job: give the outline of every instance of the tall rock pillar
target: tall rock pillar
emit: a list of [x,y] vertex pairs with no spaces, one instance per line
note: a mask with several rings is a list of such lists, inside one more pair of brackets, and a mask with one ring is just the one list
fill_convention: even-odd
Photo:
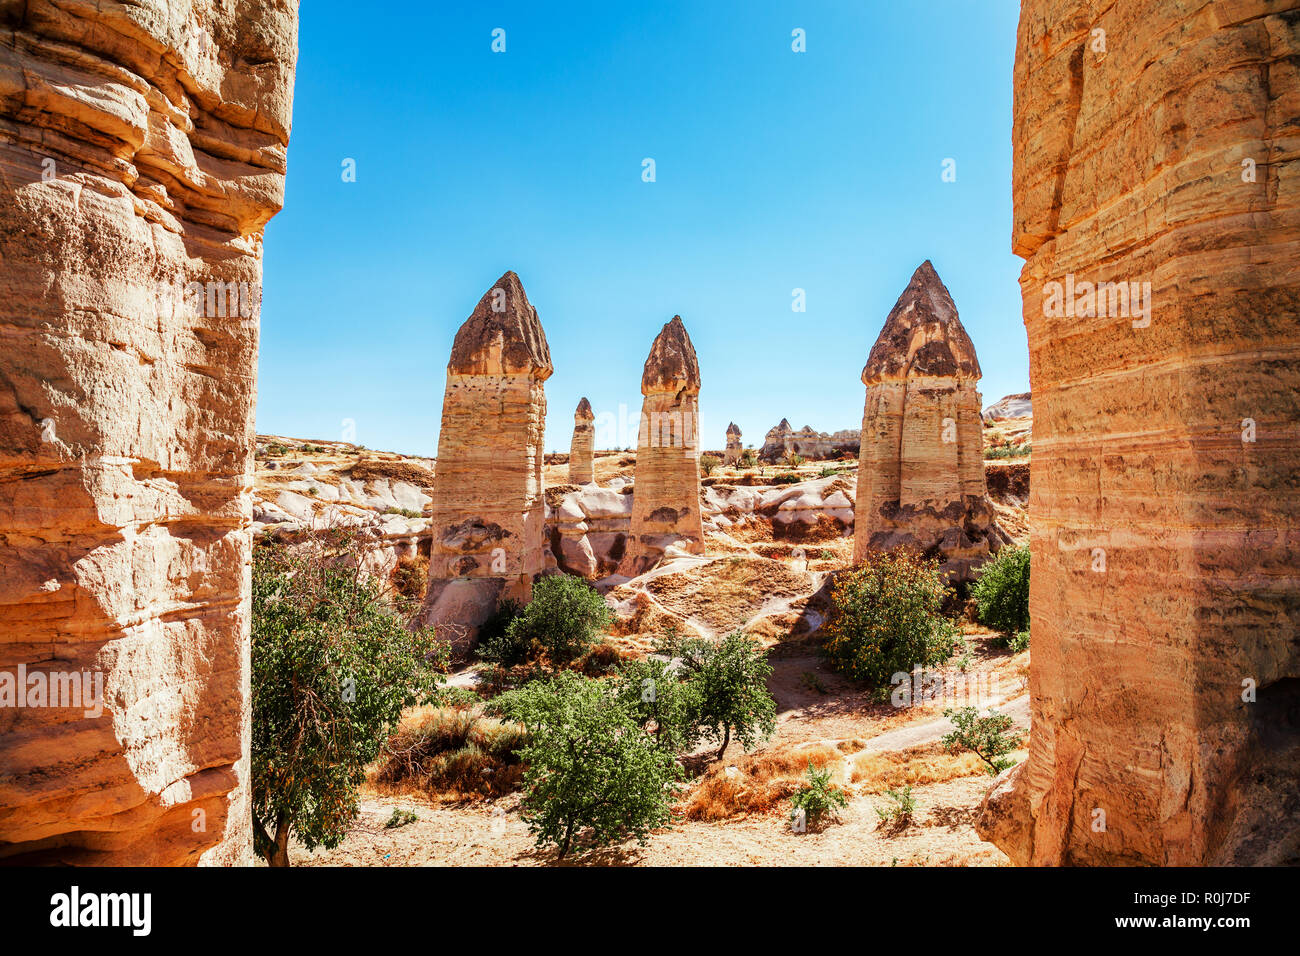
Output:
[[6,331],[0,358],[0,746],[0,858],[9,863],[148,865],[250,862],[249,735],[250,576],[255,384],[264,226],[282,205],[296,56],[297,4],[269,0],[65,3],[0,3],[0,323]]
[[1015,66],[1013,250],[1027,261],[1020,277],[1035,410],[1031,494],[1032,729],[1029,758],[993,791],[977,827],[1019,863],[1200,865],[1291,863],[1300,851],[1300,420],[1300,83],[1300,24],[1292,3],[1024,0]]
[[738,426],[734,423],[729,423],[726,433],[726,445],[724,453],[724,462],[730,466],[738,463],[743,454],[743,448],[741,443],[742,433]]
[[700,499],[698,424],[698,397],[701,383],[697,357],[680,317],[676,315],[657,335],[643,370],[642,392],[644,396],[639,428],[630,539],[620,571],[632,576],[655,565],[670,547],[703,554],[704,545]]
[[855,519],[855,561],[861,561],[869,551],[904,546],[940,557],[942,570],[953,580],[965,580],[1007,537],[997,526],[984,479],[980,396],[976,388],[981,372],[973,345],[961,323],[950,295],[928,260],[918,268],[886,320],[861,376],[867,388],[861,441]]
[[575,410],[574,423],[569,462],[569,479],[571,483],[582,485],[594,482],[593,446],[594,442],[594,414],[587,398],[583,397]]
[[544,382],[553,372],[546,336],[517,275],[508,271],[483,297],[455,337],[448,369],[432,495],[430,578],[422,617],[453,641],[471,639],[502,598],[529,600],[533,578],[544,569],[543,445],[546,407]]

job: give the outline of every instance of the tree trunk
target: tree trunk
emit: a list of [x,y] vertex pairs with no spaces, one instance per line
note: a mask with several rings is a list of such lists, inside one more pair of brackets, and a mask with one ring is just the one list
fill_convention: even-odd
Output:
[[730,729],[729,725],[724,725],[724,738],[720,749],[717,754],[716,759],[720,760],[723,756],[729,744],[730,738]]
[[274,847],[268,859],[269,867],[290,867],[290,862],[288,852],[288,847],[290,828],[287,815],[282,813],[277,819]]

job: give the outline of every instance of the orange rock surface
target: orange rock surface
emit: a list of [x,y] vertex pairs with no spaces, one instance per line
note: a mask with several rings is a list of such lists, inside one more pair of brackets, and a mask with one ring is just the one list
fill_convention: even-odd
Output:
[[1300,467],[1300,210],[1300,24],[1293,2],[1120,0],[1111,4],[1026,0],[1021,13],[1015,74],[1013,248],[1026,259],[1021,281],[1030,352],[1034,419],[1031,495],[1032,734],[1029,759],[991,792],[979,828],[1020,864],[1255,864],[1294,860],[1300,848]]
[[0,611],[0,688],[21,669],[50,678],[86,674],[102,682],[101,706],[48,706],[13,706],[0,707],[0,857],[30,862],[144,864],[236,863],[251,857],[248,769],[249,594],[255,382],[264,226],[282,205],[296,56],[297,4],[269,0],[98,2],[0,3],[0,317],[6,336],[0,376]]

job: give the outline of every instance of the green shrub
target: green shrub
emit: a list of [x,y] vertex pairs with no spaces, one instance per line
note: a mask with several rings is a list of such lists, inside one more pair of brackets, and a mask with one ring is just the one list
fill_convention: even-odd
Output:
[[587,846],[609,845],[633,837],[644,846],[650,830],[668,824],[681,772],[673,756],[660,747],[642,729],[605,682],[583,678],[571,672],[563,672],[546,681],[536,681],[502,695],[493,703],[501,712],[527,726],[531,741],[519,753],[525,765],[522,815],[539,846],[555,845],[561,858],[567,855],[577,837],[585,832]]
[[1030,630],[1017,631],[1014,635],[1004,635],[993,640],[995,644],[1008,648],[1014,653],[1018,653],[1028,649],[1030,645]]
[[384,825],[386,829],[395,829],[417,821],[418,817],[415,813],[399,808],[394,808],[393,812]]
[[1021,445],[1009,445],[995,448],[991,447],[984,449],[983,458],[988,459],[1007,459],[1027,456],[1031,454],[1031,446],[1028,442]]
[[355,556],[354,536],[333,531],[289,548],[278,544],[261,544],[253,556],[251,655],[253,821],[256,846],[272,866],[289,866],[288,843],[291,832],[308,848],[337,846],[358,811],[358,786],[405,707],[433,700],[450,647],[434,640],[432,630],[409,631],[382,601],[377,585],[343,560]]
[[391,506],[386,508],[380,513],[383,515],[399,515],[410,518],[423,518],[423,512],[405,508]]
[[1013,724],[1012,717],[990,710],[988,716],[980,717],[976,708],[970,705],[962,708],[945,710],[944,715],[950,718],[956,729],[942,738],[941,743],[950,753],[964,748],[973,752],[984,761],[990,774],[994,776],[1015,764],[1005,756],[1018,748],[1022,738],[1021,734],[1007,734]]
[[580,656],[612,622],[612,614],[602,596],[580,578],[564,574],[543,576],[534,586],[532,600],[506,625],[504,639],[513,648],[538,646],[547,653],[553,665],[562,665]]
[[743,468],[752,468],[756,466],[758,462],[756,455],[752,449],[745,449],[742,453],[738,461],[739,466]]
[[882,807],[875,807],[875,812],[882,823],[893,823],[904,826],[911,822],[911,817],[916,808],[916,802],[912,794],[912,785],[906,785],[899,790],[887,789],[883,794],[893,802]]
[[832,591],[832,613],[826,627],[825,651],[833,667],[851,678],[880,687],[889,683],[893,674],[942,662],[952,654],[959,629],[940,612],[948,592],[942,582],[936,561],[924,559],[903,551],[869,553],[864,562],[837,580]]
[[699,459],[699,464],[700,472],[705,476],[709,476],[721,464],[721,460],[717,456],[709,454],[702,454]]
[[772,483],[776,485],[797,483],[803,480],[797,473],[783,473],[773,476]]
[[687,681],[698,696],[696,721],[703,734],[721,743],[717,755],[720,759],[734,735],[747,751],[775,731],[775,703],[767,688],[767,680],[773,670],[760,646],[742,633],[736,632],[717,643],[701,639],[693,639],[683,642],[680,649]]
[[824,815],[848,807],[848,798],[843,790],[830,784],[832,770],[828,767],[818,771],[810,759],[806,773],[807,780],[802,789],[791,797],[792,810],[790,816],[792,824],[796,822],[802,810],[805,823],[811,825],[819,823]]
[[1005,546],[980,569],[978,578],[971,589],[971,595],[976,600],[979,622],[1008,635],[1016,634],[1029,628],[1030,549],[1026,547]]

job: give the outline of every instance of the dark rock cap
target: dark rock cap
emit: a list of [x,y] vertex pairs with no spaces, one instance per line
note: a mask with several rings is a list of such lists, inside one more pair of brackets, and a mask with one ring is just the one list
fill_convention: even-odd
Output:
[[459,329],[454,340],[448,371],[461,374],[496,374],[529,372],[541,380],[548,378],[553,370],[548,344],[535,308],[530,304],[521,282],[513,271],[507,271],[481,299],[471,315]]
[[726,434],[729,436],[741,437],[742,433],[738,426],[733,422],[727,426]]
[[864,367],[862,379],[865,384],[877,383],[885,378],[898,378],[913,375],[949,376],[965,380],[978,380],[981,372],[973,344],[961,323],[954,302],[930,261],[926,260],[917,268],[907,286],[889,314]]
[[663,328],[654,341],[644,367],[642,386],[643,394],[656,391],[689,389],[698,391],[701,381],[696,353],[680,317],[675,315]]
[[587,398],[583,397],[580,401],[575,411],[575,421],[594,421],[594,414],[592,408]]

